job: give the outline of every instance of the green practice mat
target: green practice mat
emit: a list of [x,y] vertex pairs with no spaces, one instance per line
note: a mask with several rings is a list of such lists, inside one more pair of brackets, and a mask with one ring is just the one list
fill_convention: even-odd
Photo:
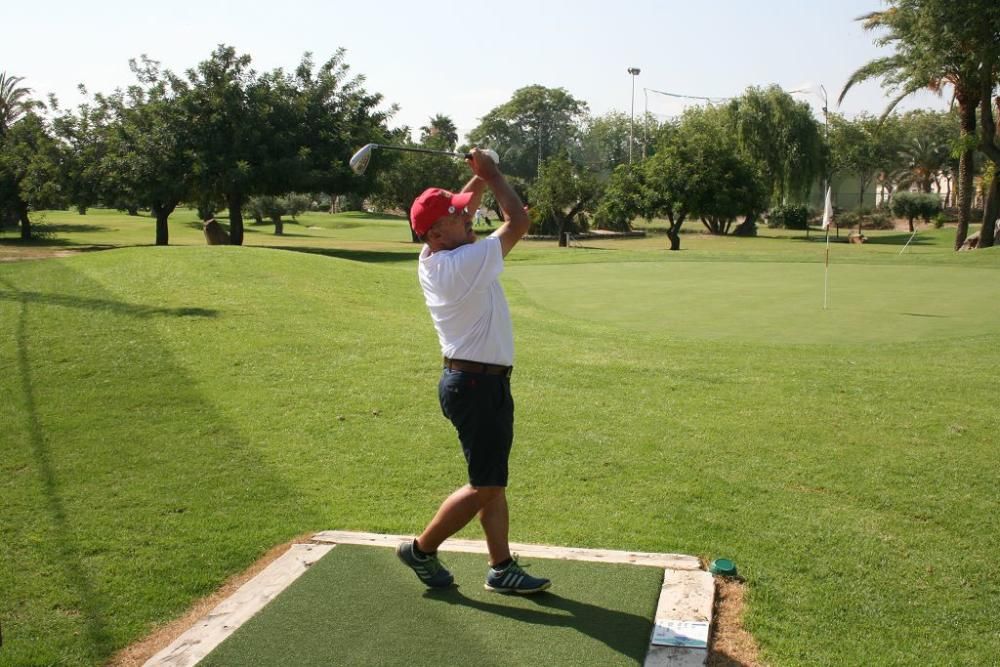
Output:
[[521,560],[531,573],[553,579],[551,590],[531,596],[502,595],[483,589],[487,557],[475,554],[442,553],[442,560],[455,576],[457,586],[443,591],[428,591],[388,548],[338,545],[202,661],[202,666],[331,665],[637,665],[644,661],[663,575],[660,568],[545,559]]

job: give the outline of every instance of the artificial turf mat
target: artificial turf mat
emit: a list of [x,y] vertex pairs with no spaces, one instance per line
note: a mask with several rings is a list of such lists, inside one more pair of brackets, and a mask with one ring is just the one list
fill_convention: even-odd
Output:
[[530,596],[504,595],[484,590],[485,555],[443,552],[442,560],[454,575],[458,586],[441,591],[429,591],[397,559],[392,549],[339,544],[203,660],[202,666],[297,665],[633,665],[643,663],[664,571],[652,567],[542,559],[520,561],[533,573],[554,580],[550,591]]

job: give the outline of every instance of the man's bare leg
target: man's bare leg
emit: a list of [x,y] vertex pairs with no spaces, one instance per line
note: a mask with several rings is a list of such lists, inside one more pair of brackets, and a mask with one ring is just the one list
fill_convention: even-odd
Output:
[[509,512],[504,487],[498,487],[501,491],[492,501],[482,508],[479,514],[479,518],[485,534],[490,558],[490,565],[494,566],[505,561],[511,557],[509,545]]
[[[442,503],[434,517],[417,539],[417,548],[424,553],[434,553],[445,540],[463,528],[478,514],[500,496],[504,497],[503,513],[506,517],[506,504],[503,487],[474,487],[467,485],[456,490]],[[506,528],[503,531],[506,536]]]

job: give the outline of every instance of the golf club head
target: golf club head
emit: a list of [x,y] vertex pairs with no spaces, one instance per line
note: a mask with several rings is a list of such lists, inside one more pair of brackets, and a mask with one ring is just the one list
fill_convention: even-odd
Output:
[[372,152],[378,145],[373,143],[369,143],[357,151],[350,159],[349,163],[350,167],[357,175],[363,175],[370,161]]
[[499,166],[499,157],[496,151],[488,148],[484,148],[486,149],[481,149],[481,152],[489,156],[496,165]]

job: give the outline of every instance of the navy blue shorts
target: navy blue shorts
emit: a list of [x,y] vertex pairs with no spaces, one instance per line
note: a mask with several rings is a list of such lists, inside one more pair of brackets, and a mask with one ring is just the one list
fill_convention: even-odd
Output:
[[442,411],[455,427],[468,465],[469,484],[474,487],[489,486],[507,487],[508,479],[508,462],[513,440],[514,405],[510,388],[510,378],[502,375],[491,375],[444,369],[439,384],[439,398]]

